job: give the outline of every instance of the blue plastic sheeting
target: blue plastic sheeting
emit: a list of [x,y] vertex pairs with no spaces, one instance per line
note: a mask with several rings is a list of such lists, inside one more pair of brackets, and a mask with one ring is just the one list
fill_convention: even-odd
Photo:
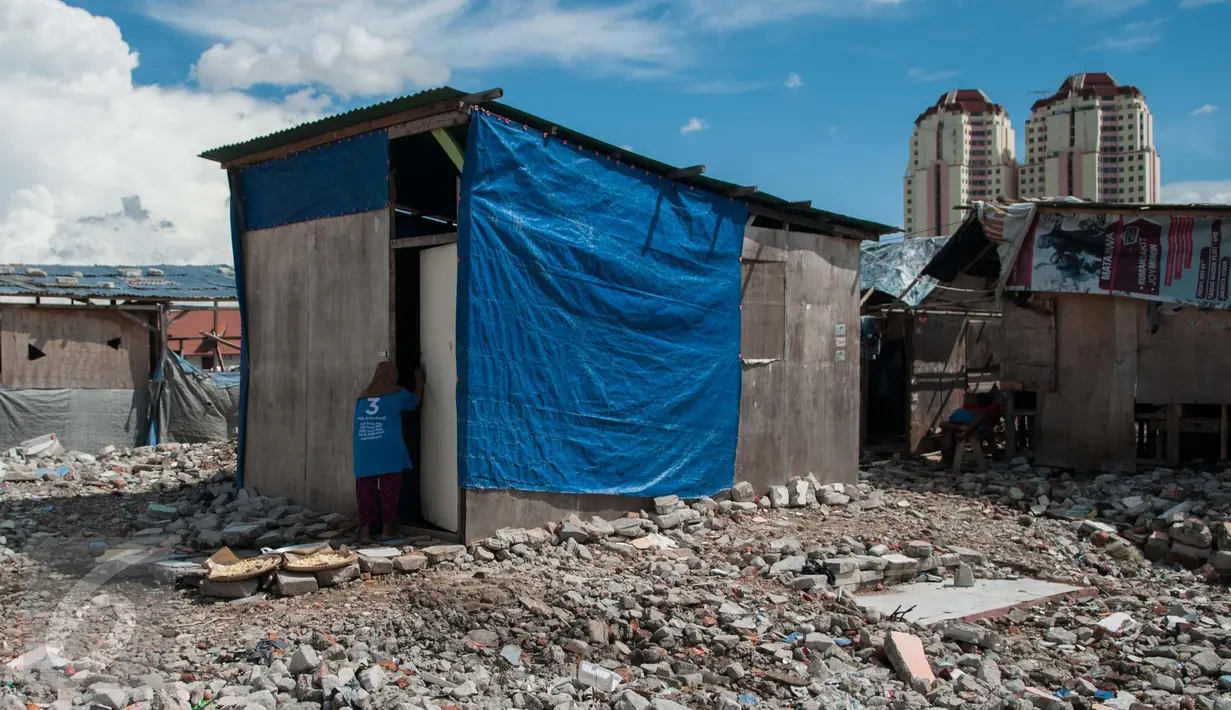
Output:
[[215,388],[226,389],[239,387],[241,383],[241,376],[239,372],[228,372],[204,371],[197,367],[177,353],[168,351],[175,358],[180,369],[189,375],[199,378],[208,379]]
[[744,204],[690,189],[606,159],[479,111],[470,124],[464,171],[459,237],[458,335],[459,475],[463,487],[650,496],[673,494],[691,497],[711,494],[733,483],[740,391],[740,258],[747,209]]
[[242,171],[245,212],[245,228],[250,231],[325,218],[362,213],[387,207],[389,198],[388,177],[389,169],[388,140],[386,132],[379,131],[294,154],[287,158],[259,164]]

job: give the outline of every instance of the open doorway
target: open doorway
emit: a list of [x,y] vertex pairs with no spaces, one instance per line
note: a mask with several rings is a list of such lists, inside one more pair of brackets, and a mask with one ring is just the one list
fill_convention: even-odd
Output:
[[393,354],[404,387],[413,387],[415,371],[422,368],[427,376],[422,407],[403,419],[403,435],[415,468],[404,473],[401,508],[403,524],[452,533],[459,531],[456,419],[456,349],[457,225],[461,167],[467,125],[461,124],[390,138],[390,162],[395,210],[391,238],[391,339]]

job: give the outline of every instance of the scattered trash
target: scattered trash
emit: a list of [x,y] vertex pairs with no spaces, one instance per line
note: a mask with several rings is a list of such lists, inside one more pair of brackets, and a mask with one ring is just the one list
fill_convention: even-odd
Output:
[[578,681],[587,687],[591,687],[602,692],[611,693],[618,687],[621,681],[620,677],[611,671],[597,665],[583,661],[578,665]]
[[503,647],[501,651],[501,657],[512,666],[517,667],[521,665],[522,649],[516,645],[510,644]]

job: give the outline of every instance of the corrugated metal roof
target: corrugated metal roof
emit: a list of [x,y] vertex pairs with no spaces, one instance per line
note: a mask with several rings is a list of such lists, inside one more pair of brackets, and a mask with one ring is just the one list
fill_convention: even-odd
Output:
[[224,163],[326,133],[414,109],[467,95],[466,93],[446,86],[422,91],[415,94],[392,99],[388,101],[360,108],[296,126],[249,140],[216,148],[202,153],[199,157],[218,162]]
[[114,299],[159,301],[232,300],[237,298],[234,270],[227,265],[189,266],[155,265],[137,266],[19,265],[0,265],[0,296],[103,298]]
[[[340,114],[241,143],[220,147],[201,154],[202,158],[224,163],[229,162],[316,136],[417,108],[470,95],[453,87],[441,87]],[[556,136],[606,155],[619,154],[622,161],[658,174],[666,174],[678,167],[628,151],[585,134],[564,127],[513,107],[493,101],[479,104],[492,112],[542,131],[549,131],[554,128]],[[780,213],[785,217],[798,216],[801,224],[809,218],[879,236],[903,231],[899,228],[815,208],[794,206],[786,200],[761,191],[736,198]],[[722,194],[741,185],[711,178],[703,175],[679,179],[679,183]]]

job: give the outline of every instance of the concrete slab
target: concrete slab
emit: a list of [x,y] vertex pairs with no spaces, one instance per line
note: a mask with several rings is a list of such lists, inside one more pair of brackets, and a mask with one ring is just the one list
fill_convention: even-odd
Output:
[[904,615],[907,620],[924,625],[954,619],[970,621],[1001,616],[1016,608],[1028,607],[1062,598],[1083,598],[1097,595],[1097,590],[1032,579],[1006,580],[989,580],[979,579],[972,588],[955,588],[950,583],[942,584],[915,583],[891,587],[882,592],[854,594],[859,606],[875,609],[885,614],[890,614],[899,609],[915,608]]

